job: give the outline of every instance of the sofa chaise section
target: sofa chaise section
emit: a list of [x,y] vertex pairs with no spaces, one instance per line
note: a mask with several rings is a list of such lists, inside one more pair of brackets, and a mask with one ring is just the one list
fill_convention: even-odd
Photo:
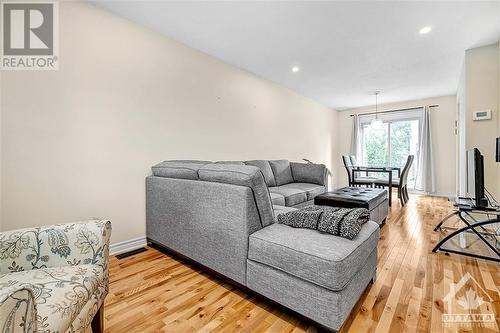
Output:
[[377,251],[377,245],[380,234],[378,224],[372,221],[368,221],[353,241],[310,229],[294,228],[280,224],[273,224],[254,233],[250,236],[247,270],[247,283],[248,287],[310,318],[327,327],[338,330],[370,280],[375,279]]
[[369,283],[375,278],[376,264],[376,251],[374,251],[343,290],[333,291],[318,285],[291,275],[286,272],[248,259],[247,286],[258,293],[314,321],[331,330],[336,331],[340,329]]
[[379,238],[379,226],[370,220],[367,225],[363,227],[358,236],[352,241],[344,238],[310,229],[294,228],[281,224],[273,224],[254,233],[250,236],[248,259],[288,273],[294,276],[334,291],[343,290],[360,268],[360,263],[364,263],[375,249]]

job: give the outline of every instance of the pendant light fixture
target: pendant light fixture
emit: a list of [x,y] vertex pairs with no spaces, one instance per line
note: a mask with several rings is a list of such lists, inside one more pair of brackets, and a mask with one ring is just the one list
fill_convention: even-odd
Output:
[[381,91],[375,91],[374,93],[376,102],[375,107],[376,105],[375,113],[375,117],[371,122],[371,127],[374,129],[381,129],[383,125],[383,121],[382,120],[378,118],[378,96],[380,92]]

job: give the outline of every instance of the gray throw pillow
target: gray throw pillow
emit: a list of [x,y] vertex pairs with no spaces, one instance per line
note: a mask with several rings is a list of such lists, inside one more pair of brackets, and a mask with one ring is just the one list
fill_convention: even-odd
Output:
[[269,161],[276,183],[276,185],[279,186],[294,182],[291,169],[290,164],[288,160],[271,160]]
[[290,162],[291,169],[293,178],[295,182],[309,183],[321,185],[326,185],[326,166],[322,164],[302,163]]

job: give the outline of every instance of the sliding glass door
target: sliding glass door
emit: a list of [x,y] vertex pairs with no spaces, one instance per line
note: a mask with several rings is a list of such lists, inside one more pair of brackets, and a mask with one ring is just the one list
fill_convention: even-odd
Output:
[[[408,155],[415,155],[417,160],[420,137],[420,117],[399,116],[395,118],[394,114],[390,119],[386,119],[381,126],[373,127],[369,121],[370,119],[361,122],[361,144],[362,160],[364,165],[373,166],[387,166],[403,168],[406,163]],[[408,179],[409,187],[413,188],[415,183],[416,167],[417,163],[413,163],[409,173]]]

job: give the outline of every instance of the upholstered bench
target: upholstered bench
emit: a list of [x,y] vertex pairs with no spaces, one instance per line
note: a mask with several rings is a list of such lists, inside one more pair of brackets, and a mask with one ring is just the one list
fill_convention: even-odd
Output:
[[370,219],[376,222],[380,225],[384,223],[388,214],[388,206],[387,191],[384,189],[357,187],[344,187],[316,196],[314,200],[314,204],[327,206],[351,208],[367,208],[370,212]]

